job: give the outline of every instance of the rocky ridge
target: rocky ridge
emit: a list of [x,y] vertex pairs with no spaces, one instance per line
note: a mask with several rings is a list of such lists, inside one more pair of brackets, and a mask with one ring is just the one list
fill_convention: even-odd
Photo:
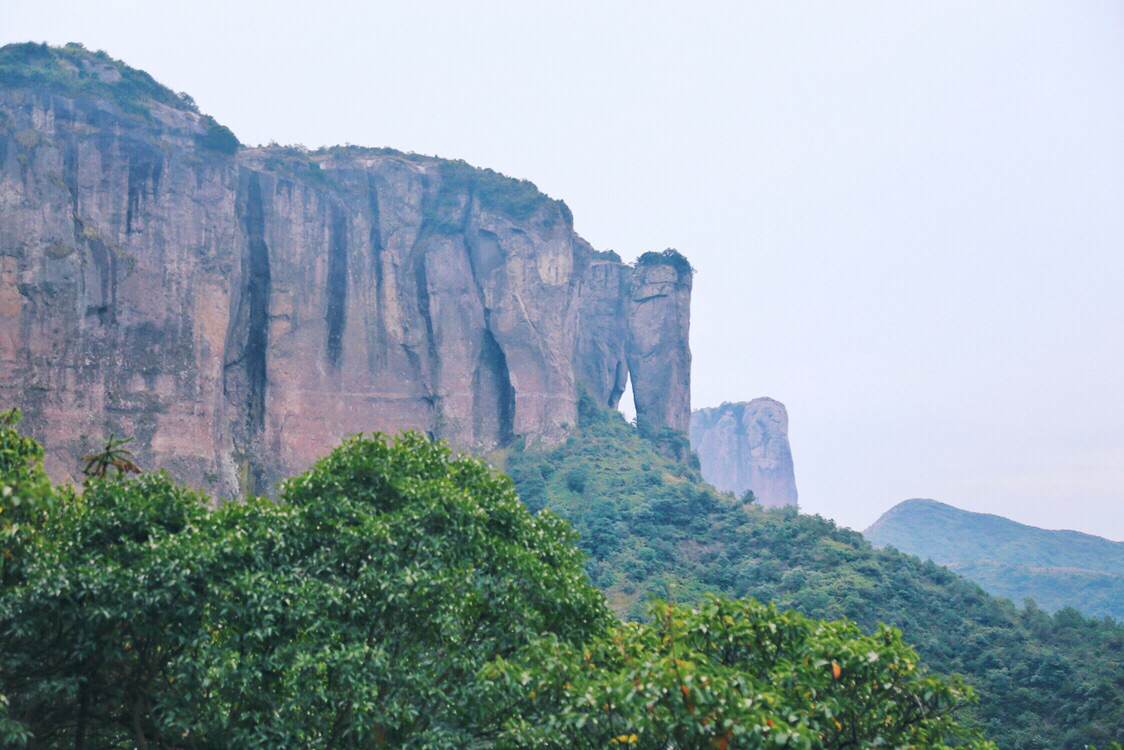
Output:
[[459,162],[382,149],[241,148],[231,132],[153,79],[101,53],[29,44],[0,48],[0,402],[24,408],[26,426],[53,451],[46,463],[56,478],[76,473],[77,457],[108,431],[134,435],[141,464],[165,466],[188,481],[229,497],[263,490],[304,467],[347,433],[418,429],[467,449],[487,450],[516,440],[558,442],[576,421],[580,392],[614,407],[630,377],[640,415],[654,426],[686,431],[690,412],[688,331],[691,271],[678,253],[649,253],[635,267],[604,256],[575,234],[569,208],[524,182]]

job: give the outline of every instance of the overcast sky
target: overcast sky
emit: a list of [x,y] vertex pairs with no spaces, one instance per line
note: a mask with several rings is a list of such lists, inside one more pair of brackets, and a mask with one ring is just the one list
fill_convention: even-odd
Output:
[[1124,541],[1124,4],[1117,2],[699,2],[286,2],[1,1],[0,41],[79,42],[102,49],[192,97],[246,143],[363,144],[459,158],[531,181],[573,208],[576,229],[598,249],[615,249],[628,259],[673,245],[697,267],[692,310],[693,398],[696,407],[769,395],[786,403],[802,508],[860,530],[901,499],[923,496],[1049,528],[1072,528]]

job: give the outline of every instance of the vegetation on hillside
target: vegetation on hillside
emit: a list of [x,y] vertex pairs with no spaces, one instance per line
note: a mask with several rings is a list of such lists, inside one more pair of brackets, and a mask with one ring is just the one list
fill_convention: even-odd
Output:
[[[38,748],[477,748],[632,747],[678,750],[709,748],[990,747],[952,718],[972,691],[924,673],[914,652],[889,630],[868,638],[846,623],[821,623],[752,602],[709,600],[698,610],[656,605],[652,627],[616,621],[586,577],[568,525],[548,513],[529,514],[509,480],[418,435],[353,437],[303,475],[283,483],[278,501],[256,498],[216,506],[163,473],[133,475],[126,449],[111,437],[80,493],[50,484],[41,468],[42,448],[15,432],[17,412],[0,419],[0,655],[0,746]],[[128,472],[109,471],[128,460]]]
[[969,512],[931,500],[914,499],[899,503],[863,533],[875,545],[891,545],[905,552],[946,565],[979,584],[990,593],[1020,601],[1029,597],[1051,612],[1070,605],[1086,614],[1124,619],[1124,543],[1072,531],[1053,531],[1029,526],[995,515]]
[[506,463],[522,498],[533,508],[549,508],[570,521],[579,533],[592,580],[607,592],[610,604],[628,619],[643,619],[647,598],[666,595],[670,585],[681,603],[696,603],[713,593],[754,598],[819,618],[849,618],[870,634],[882,623],[899,628],[929,666],[942,673],[961,673],[982,695],[974,718],[1001,747],[1030,750],[1075,750],[1124,738],[1124,627],[1111,620],[1089,619],[1068,608],[1052,616],[1034,606],[1018,609],[1011,601],[995,598],[949,570],[892,549],[877,550],[860,535],[817,516],[800,515],[793,509],[749,508],[704,484],[694,468],[669,458],[617,415],[586,401],[582,403],[580,428],[562,445],[551,451],[515,451]]
[[550,198],[538,190],[535,184],[527,180],[512,178],[490,169],[474,167],[461,160],[445,160],[440,162],[440,171],[442,182],[442,193],[475,197],[483,208],[509,217],[518,221],[524,221],[541,209],[548,209],[557,204],[562,212],[564,220],[572,225],[572,216],[564,203]]
[[28,42],[0,46],[0,86],[12,88],[41,88],[65,95],[105,100],[114,104],[124,113],[149,117],[148,104],[154,101],[176,109],[199,113],[192,97],[177,93],[159,83],[148,73],[133,68],[101,51],[91,52],[77,42],[58,47]]

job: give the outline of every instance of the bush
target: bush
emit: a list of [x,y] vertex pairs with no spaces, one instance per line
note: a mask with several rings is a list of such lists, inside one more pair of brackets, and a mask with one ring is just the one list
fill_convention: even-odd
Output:
[[744,748],[948,747],[995,748],[960,726],[952,713],[975,695],[958,680],[946,681],[925,674],[914,651],[902,643],[899,632],[884,627],[866,637],[852,623],[816,621],[749,600],[738,602],[713,597],[694,610],[656,602],[651,609],[652,625],[622,624],[589,645],[574,646],[547,636],[509,661],[501,659],[484,671],[510,692],[522,687],[522,702],[513,708],[500,748],[626,747],[653,750],[679,750],[689,748]]
[[637,260],[637,266],[669,265],[675,268],[681,276],[693,274],[694,270],[686,257],[673,248],[668,248],[660,252],[649,251],[642,254]]
[[[284,483],[280,502],[258,499],[212,508],[209,499],[182,487],[165,474],[90,479],[83,494],[36,521],[36,545],[22,557],[19,577],[7,576],[0,592],[0,691],[10,709],[0,713],[0,746],[67,747],[306,747],[372,746],[454,748],[469,746],[496,724],[476,672],[493,657],[511,654],[545,632],[574,643],[592,637],[610,621],[603,599],[586,578],[568,526],[547,513],[532,517],[514,495],[511,482],[472,458],[452,458],[449,449],[414,433],[390,441],[382,436],[352,438],[303,475]],[[7,427],[0,431],[0,485],[17,488],[20,501],[45,494],[36,446]]]
[[203,147],[226,155],[232,155],[236,153],[241,145],[239,140],[229,128],[217,123],[212,119],[208,117],[210,127],[200,141]]

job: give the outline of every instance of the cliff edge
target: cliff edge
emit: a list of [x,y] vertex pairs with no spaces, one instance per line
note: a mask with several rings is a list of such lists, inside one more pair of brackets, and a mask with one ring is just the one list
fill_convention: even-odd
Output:
[[570,210],[531,184],[459,162],[382,149],[244,148],[230,131],[142,72],[82,47],[21,44],[0,48],[0,402],[24,408],[26,426],[52,451],[46,465],[57,479],[77,472],[79,456],[106,432],[134,435],[141,464],[165,466],[186,480],[228,496],[261,491],[304,467],[348,433],[418,429],[467,449],[488,450],[516,439],[557,443],[575,422],[581,390],[613,407],[631,377],[639,412],[654,425],[686,430],[689,411],[689,279],[666,253],[635,266],[606,258],[574,233]]

